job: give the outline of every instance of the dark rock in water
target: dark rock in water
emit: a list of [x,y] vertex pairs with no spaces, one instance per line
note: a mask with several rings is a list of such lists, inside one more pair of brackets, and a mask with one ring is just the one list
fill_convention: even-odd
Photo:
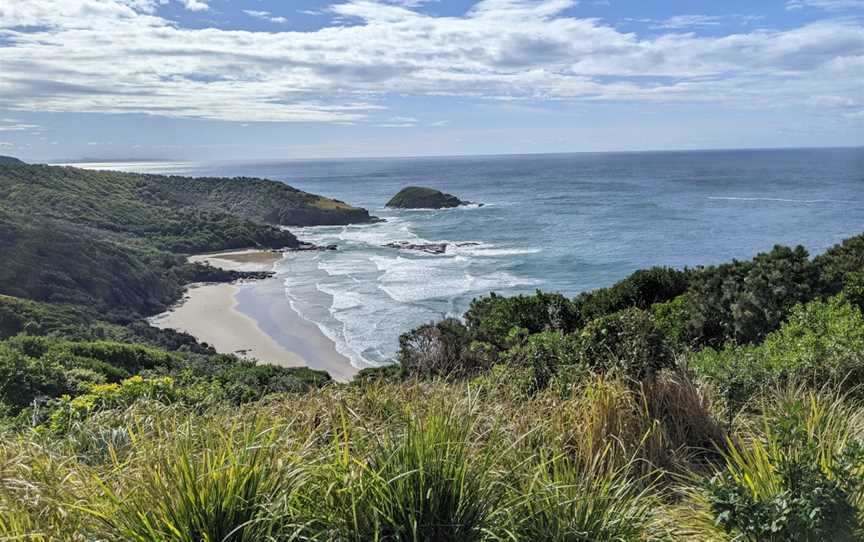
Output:
[[451,208],[470,204],[471,202],[462,201],[457,197],[451,194],[447,194],[437,190],[423,187],[410,186],[400,190],[385,206],[393,208],[416,209],[434,209]]
[[286,250],[291,251],[313,251],[338,250],[338,246],[334,244],[326,245],[316,245],[312,243],[304,242],[300,242],[298,246],[294,248],[288,249]]
[[424,252],[432,254],[445,254],[448,245],[445,243],[415,244],[404,241],[400,242],[394,242],[383,245],[385,247],[406,250],[412,250]]

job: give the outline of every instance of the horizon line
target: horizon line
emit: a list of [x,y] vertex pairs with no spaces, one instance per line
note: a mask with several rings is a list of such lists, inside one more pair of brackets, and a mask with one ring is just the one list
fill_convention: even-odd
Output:
[[[90,157],[66,159],[50,159],[44,162],[36,161],[27,163],[63,166],[66,165],[73,166],[77,164],[146,163],[240,163],[253,161],[268,162],[335,161],[392,160],[465,158],[482,157],[564,156],[569,155],[610,154],[650,154],[704,152],[807,150],[845,150],[864,149],[864,144],[858,145],[797,146],[739,147],[693,148],[663,149],[619,150],[504,153],[427,154],[386,155],[364,156],[320,156],[304,158],[287,158],[257,157],[222,159],[154,158],[150,157],[104,158]],[[26,161],[18,155],[14,157]]]

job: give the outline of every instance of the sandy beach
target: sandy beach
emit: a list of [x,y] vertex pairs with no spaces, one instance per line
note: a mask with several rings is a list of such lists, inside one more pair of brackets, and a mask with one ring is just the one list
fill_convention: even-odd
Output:
[[[217,351],[287,367],[305,366],[326,371],[336,380],[347,381],[357,372],[348,359],[337,351],[334,343],[313,324],[303,319],[293,310],[285,297],[281,278],[226,284],[196,284],[189,287],[182,302],[167,312],[150,319],[152,325],[185,332],[214,347]],[[192,256],[189,261],[208,263],[216,267],[246,271],[269,271],[283,255],[277,251],[243,250]]]

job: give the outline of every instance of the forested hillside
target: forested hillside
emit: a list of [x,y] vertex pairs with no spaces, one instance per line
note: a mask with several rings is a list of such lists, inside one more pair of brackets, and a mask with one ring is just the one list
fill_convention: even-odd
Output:
[[[283,190],[247,181],[212,181],[223,188],[209,192],[207,182],[31,166],[0,168],[0,274],[0,374],[0,540],[231,541],[275,540],[408,541],[856,541],[864,536],[864,236],[853,237],[813,258],[804,248],[778,246],[749,260],[689,269],[652,268],[638,271],[618,283],[571,298],[554,293],[476,298],[463,318],[430,323],[402,334],[397,364],[363,372],[351,383],[339,385],[320,372],[260,365],[217,354],[185,335],[151,329],[139,317],[172,301],[191,279],[231,280],[237,275],[185,263],[185,251],[243,245],[290,246],[295,238],[263,221],[291,205],[230,204],[233,197],[259,185],[272,198]],[[309,205],[341,210],[343,204],[302,195]],[[203,203],[172,186],[186,181]]]
[[179,298],[183,285],[198,280],[223,280],[237,277],[185,263],[186,254],[247,247],[290,248],[298,246],[296,238],[278,225],[365,222],[371,220],[367,212],[336,201],[302,192],[275,181],[244,179],[200,179],[92,171],[65,167],[14,165],[0,167],[0,253],[5,257],[0,272],[0,293],[42,301],[73,303],[127,317],[158,312]]

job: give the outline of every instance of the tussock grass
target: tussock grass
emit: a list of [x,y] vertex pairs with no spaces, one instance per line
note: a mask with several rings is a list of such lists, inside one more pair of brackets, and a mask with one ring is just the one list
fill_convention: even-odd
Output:
[[80,421],[63,436],[34,431],[7,435],[0,442],[0,541],[12,540],[217,542],[250,541],[534,541],[773,540],[760,534],[746,538],[734,522],[717,521],[727,506],[716,495],[734,490],[758,504],[790,492],[783,465],[800,465],[818,486],[832,491],[845,516],[824,515],[856,537],[864,496],[856,478],[864,469],[850,453],[864,436],[864,407],[850,396],[785,387],[747,410],[758,415],[740,419],[727,435],[712,415],[711,397],[683,372],[671,372],[637,383],[598,377],[584,378],[566,399],[549,392],[529,397],[499,381],[493,393],[481,383],[415,382],[336,386],[301,394],[279,395],[238,408],[216,406],[205,410],[143,401],[126,408],[103,411]]

